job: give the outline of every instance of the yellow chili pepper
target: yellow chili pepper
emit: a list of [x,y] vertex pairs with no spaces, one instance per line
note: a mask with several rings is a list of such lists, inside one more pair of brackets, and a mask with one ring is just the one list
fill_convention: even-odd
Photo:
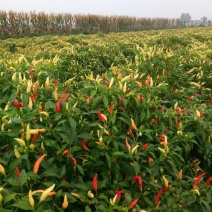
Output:
[[44,191],[41,196],[39,201],[41,202],[45,200],[49,193],[54,189],[55,185],[54,183],[53,185],[45,190]]
[[21,147],[25,147],[26,145],[24,140],[19,138],[14,138],[18,143]]
[[29,202],[31,207],[34,207],[34,200],[32,195],[32,191],[30,189],[29,194]]
[[0,164],[0,173],[4,175],[5,175],[5,171],[4,167]]
[[31,139],[30,126],[31,125],[27,124],[26,129],[26,140],[29,141]]

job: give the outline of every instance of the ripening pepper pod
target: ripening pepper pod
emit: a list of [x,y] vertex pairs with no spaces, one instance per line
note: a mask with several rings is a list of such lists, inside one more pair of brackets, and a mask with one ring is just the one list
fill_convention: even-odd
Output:
[[14,138],[14,140],[16,140],[18,144],[22,147],[25,147],[26,145],[24,140],[20,138]]
[[93,197],[94,199],[94,194],[90,191],[88,191],[87,194],[88,197],[92,199]]
[[132,180],[133,183],[137,182],[140,190],[141,189],[143,188],[143,184],[141,176],[134,176]]
[[125,144],[129,152],[131,152],[131,145],[129,143],[127,138],[126,137]]
[[62,209],[66,209],[68,206],[68,202],[67,195],[65,193],[64,198],[62,205]]
[[33,98],[29,97],[28,102],[28,106],[31,110],[33,108],[33,104],[32,99]]
[[166,188],[169,187],[169,183],[165,176],[164,175],[162,176],[164,183],[164,184]]
[[62,154],[63,155],[68,156],[69,154],[69,150],[67,149],[63,151]]
[[40,111],[39,113],[40,115],[44,115],[45,117],[49,117],[49,113],[45,111]]
[[99,111],[98,112],[98,116],[99,120],[103,122],[107,121],[107,117]]
[[178,179],[181,180],[182,180],[183,173],[182,169],[181,169],[178,174]]
[[137,198],[135,199],[130,203],[129,208],[130,209],[134,208],[139,200],[141,198]]
[[33,167],[33,172],[36,173],[38,172],[40,165],[43,160],[45,156],[46,155],[43,155],[39,157],[35,163]]
[[31,138],[30,128],[30,124],[27,124],[26,129],[26,139],[28,142]]
[[32,208],[34,207],[34,200],[32,195],[32,191],[30,190],[28,195],[29,203]]
[[89,149],[86,144],[88,140],[86,139],[84,139],[81,144],[81,146],[84,150],[88,151]]
[[131,117],[131,126],[133,130],[137,130],[137,127],[133,119]]
[[109,88],[111,88],[113,84],[114,80],[114,78],[112,77],[109,84]]
[[98,187],[98,181],[97,177],[98,179],[98,174],[95,174],[92,181],[92,186],[95,191],[97,191]]
[[131,151],[132,154],[136,153],[134,154],[136,154],[139,146],[141,145],[137,145],[133,147]]
[[51,191],[54,189],[55,185],[54,183],[53,185],[45,190],[44,191],[40,197],[40,198],[39,202],[43,202]]
[[0,164],[0,173],[4,175],[5,175],[5,171],[4,167]]
[[14,148],[14,153],[16,158],[19,158],[20,156],[20,154],[16,146]]
[[28,80],[27,83],[27,87],[26,92],[29,93],[31,92],[32,84],[32,80]]
[[112,200],[110,197],[110,203],[113,207],[115,205],[117,198],[118,194],[115,194],[114,198]]
[[200,181],[204,176],[206,173],[204,173],[200,174],[197,178],[194,179],[194,184],[193,182],[194,188],[197,187]]
[[127,88],[127,83],[125,82],[122,90],[124,94],[125,92],[126,94]]

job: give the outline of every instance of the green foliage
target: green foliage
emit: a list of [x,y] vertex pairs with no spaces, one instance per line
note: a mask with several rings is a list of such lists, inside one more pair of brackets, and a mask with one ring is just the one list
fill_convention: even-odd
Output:
[[[0,60],[0,162],[0,210],[7,211],[119,211],[192,211],[211,211],[212,188],[210,184],[212,147],[211,140],[212,132],[211,59],[207,56],[211,46],[211,41],[199,40],[194,36],[190,42],[186,36],[190,33],[210,37],[211,28],[202,29],[202,34],[194,29],[189,29],[185,32],[185,40],[181,42],[182,31],[177,29],[174,37],[171,31],[151,31],[147,33],[125,33],[102,35],[91,35],[43,37],[16,41],[17,50],[14,54],[6,49],[7,39],[0,47],[4,49],[3,56]],[[63,204],[65,195],[69,204],[65,210]],[[33,168],[41,157],[37,172]],[[43,196],[48,188],[52,188],[45,197]],[[24,49],[20,47],[22,43],[27,43]]]

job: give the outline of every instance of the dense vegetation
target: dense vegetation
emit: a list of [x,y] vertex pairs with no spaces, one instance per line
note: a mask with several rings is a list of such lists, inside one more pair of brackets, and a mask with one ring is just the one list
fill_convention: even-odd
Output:
[[65,13],[66,14],[47,14],[43,12],[36,13],[34,12],[27,13],[10,11],[8,12],[4,11],[0,11],[0,37],[2,38],[16,36],[36,35],[51,34],[68,34],[84,33],[109,32],[132,31],[155,29],[177,28],[184,25],[179,19],[157,18],[140,18],[125,16],[102,16],[89,14],[87,15],[83,15],[77,14],[77,15]]
[[49,36],[0,40],[0,186],[0,207],[4,212],[25,211],[105,211],[165,211],[176,212],[202,211],[211,212],[212,189],[211,185],[212,169],[211,165],[212,147],[211,141],[212,131],[212,66],[212,27],[207,28],[168,30],[141,32],[98,34],[93,35]]

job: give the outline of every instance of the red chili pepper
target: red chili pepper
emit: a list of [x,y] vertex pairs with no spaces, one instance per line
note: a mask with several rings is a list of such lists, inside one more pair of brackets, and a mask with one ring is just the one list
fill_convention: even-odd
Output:
[[32,101],[34,101],[39,97],[37,96],[39,95],[35,94],[31,96]]
[[20,171],[18,167],[15,168],[16,174],[16,178],[17,180],[20,174]]
[[209,177],[206,181],[206,185],[209,186],[211,185],[211,177]]
[[142,183],[142,179],[141,176],[134,176],[132,180],[133,183],[137,181],[140,189],[142,189],[143,185]]
[[191,101],[191,97],[189,95],[187,98],[188,103],[189,102]]
[[34,87],[32,88],[33,94],[37,94],[37,87]]
[[24,103],[23,102],[19,102],[19,107],[24,107]]
[[117,196],[116,200],[118,200],[122,197],[120,196],[125,192],[122,190],[115,190],[115,194],[117,194]]
[[162,193],[170,189],[170,187],[165,187],[167,188],[161,188],[158,192],[156,198],[156,199],[157,204],[160,200],[160,197]]
[[54,80],[53,85],[54,87],[58,86],[59,81],[58,80]]
[[105,84],[108,88],[109,86],[109,82],[105,81]]
[[31,68],[29,72],[31,78],[34,78],[35,76]]
[[154,103],[151,107],[152,110],[155,110],[156,109],[156,105]]
[[206,173],[204,173],[200,174],[194,181],[194,185],[193,183],[194,186],[198,186],[199,182],[201,179]]
[[144,144],[142,148],[143,152],[144,151],[148,148],[149,144],[147,143],[148,144]]
[[60,113],[62,104],[62,101],[60,99],[56,104],[55,112],[56,111],[58,113]]
[[131,202],[129,208],[130,210],[131,208],[132,210],[133,206],[134,208],[137,203],[139,199],[140,198],[137,198]]
[[115,106],[113,103],[109,108],[108,111],[110,114],[111,114]]
[[179,120],[177,118],[175,121],[175,125],[177,128],[179,124]]
[[165,141],[165,134],[161,134],[159,137],[159,140],[163,142]]
[[204,113],[203,112],[202,110],[198,111],[200,112],[200,118],[202,118]]
[[69,154],[69,150],[67,149],[63,151],[62,155],[63,155],[67,156]]
[[162,106],[161,107],[160,105],[159,110],[164,111],[165,107],[164,105]]
[[7,152],[11,150],[13,148],[8,147],[4,150]]
[[98,116],[99,120],[103,122],[107,120],[107,117],[99,111],[98,112]]
[[165,132],[167,132],[169,128],[168,125],[167,127],[166,125]]
[[37,133],[33,135],[32,139],[33,141],[37,140],[38,134],[39,133]]
[[98,182],[97,177],[98,179],[98,174],[95,174],[93,178],[92,185],[93,188],[96,192],[98,188]]
[[62,176],[61,179],[63,181],[67,180],[66,179],[65,176]]
[[175,89],[173,88],[171,88],[171,92],[174,93],[175,91]]
[[83,140],[81,145],[84,150],[88,151],[89,149],[86,145],[86,144],[88,140],[86,139]]
[[73,162],[74,166],[78,165],[77,164],[77,162],[75,158],[73,156],[71,159]]
[[17,108],[21,107],[20,106],[19,103],[16,99],[14,100],[13,101],[13,105]]
[[70,95],[71,94],[69,94],[65,95],[62,99],[61,97],[61,100],[67,101]]

